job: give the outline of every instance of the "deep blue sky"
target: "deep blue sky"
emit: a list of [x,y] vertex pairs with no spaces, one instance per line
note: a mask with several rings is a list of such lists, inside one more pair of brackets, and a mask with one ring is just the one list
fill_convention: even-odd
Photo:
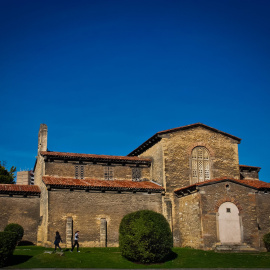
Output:
[[261,166],[260,179],[270,183],[270,139],[269,106],[270,86],[270,0],[246,0],[188,0],[184,1],[160,0],[93,1],[87,0],[0,0],[0,80],[1,106],[0,159],[7,162],[8,167],[15,165],[19,171],[33,168],[37,151],[37,137],[40,123],[48,124],[48,149],[54,151],[116,155],[126,155],[158,131],[200,122],[243,139],[239,147],[240,165]]

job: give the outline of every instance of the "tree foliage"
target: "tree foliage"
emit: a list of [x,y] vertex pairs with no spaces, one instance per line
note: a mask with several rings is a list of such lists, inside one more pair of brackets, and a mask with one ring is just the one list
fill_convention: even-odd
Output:
[[171,250],[173,243],[172,234],[168,223],[164,216],[158,213],[152,211],[146,210],[142,210],[127,215],[122,219],[119,230],[119,245],[123,256],[130,260],[135,262],[146,263],[152,263],[161,262],[165,260],[171,254]]
[[0,184],[15,184],[15,180],[14,182],[15,177],[16,167],[12,166],[10,170],[9,171],[4,167],[6,166],[5,162],[1,162],[0,160]]
[[269,253],[270,251],[270,233],[268,233],[264,235],[263,238],[264,243],[266,248]]
[[16,234],[17,238],[16,237],[16,242],[22,241],[20,240],[22,239],[24,234],[24,230],[22,226],[16,223],[11,223],[7,225],[4,230],[6,232],[12,232]]
[[17,237],[16,233],[8,231],[4,231],[6,232],[0,232],[0,268],[6,265],[7,261],[13,254],[13,252],[16,246],[17,241]]

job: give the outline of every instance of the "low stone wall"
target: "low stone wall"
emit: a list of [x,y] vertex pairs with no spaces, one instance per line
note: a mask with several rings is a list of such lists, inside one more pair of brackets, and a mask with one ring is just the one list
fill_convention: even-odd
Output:
[[13,197],[6,195],[1,194],[0,197],[0,231],[3,231],[6,226],[11,223],[15,223],[19,224],[24,228],[24,232],[23,241],[29,241],[35,244],[37,243],[37,230],[40,219],[39,216],[40,208],[39,210],[40,202],[40,197],[30,197],[32,196],[26,197],[13,195]]

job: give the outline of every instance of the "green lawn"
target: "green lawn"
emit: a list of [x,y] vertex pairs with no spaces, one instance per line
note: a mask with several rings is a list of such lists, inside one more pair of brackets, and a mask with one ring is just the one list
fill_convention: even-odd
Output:
[[160,264],[145,265],[132,263],[121,256],[118,248],[81,248],[78,254],[75,250],[72,254],[67,248],[62,255],[59,253],[54,253],[50,254],[45,252],[53,251],[53,249],[33,246],[26,246],[22,247],[17,247],[13,257],[9,264],[8,268],[116,268],[121,269],[125,268],[129,269],[140,268],[270,268],[270,253],[216,253],[212,251],[205,251],[186,248],[173,248],[174,256],[169,260]]

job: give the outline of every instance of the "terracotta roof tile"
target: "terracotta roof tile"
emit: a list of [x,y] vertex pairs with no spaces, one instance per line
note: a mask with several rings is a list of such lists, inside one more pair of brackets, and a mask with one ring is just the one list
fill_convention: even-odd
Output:
[[259,170],[262,168],[260,167],[255,166],[243,165],[239,165],[239,168],[244,168],[255,169]]
[[30,195],[39,195],[40,193],[40,189],[38,186],[34,185],[26,185],[8,184],[0,184],[0,194],[9,194]]
[[139,157],[119,156],[104,155],[86,154],[73,153],[63,152],[57,152],[43,151],[42,150],[41,155],[51,157],[73,158],[78,158],[92,160],[105,160],[112,161],[129,162],[133,163],[132,162],[149,164],[151,163],[151,159],[139,158]]
[[84,179],[79,179],[59,177],[43,176],[43,181],[46,185],[50,185],[51,187],[66,188],[78,188],[96,190],[115,190],[143,191],[160,192],[164,190],[164,188],[155,183],[148,181],[143,181],[137,182],[129,180],[110,180]]
[[202,186],[206,185],[215,184],[219,182],[229,181],[237,183],[243,185],[253,188],[258,189],[270,189],[270,183],[265,182],[258,180],[243,180],[225,177],[221,177],[223,178],[219,178],[208,180],[203,182],[199,182],[192,185],[181,188],[174,190],[174,191],[176,194],[182,191],[189,189],[191,189],[197,186]]

